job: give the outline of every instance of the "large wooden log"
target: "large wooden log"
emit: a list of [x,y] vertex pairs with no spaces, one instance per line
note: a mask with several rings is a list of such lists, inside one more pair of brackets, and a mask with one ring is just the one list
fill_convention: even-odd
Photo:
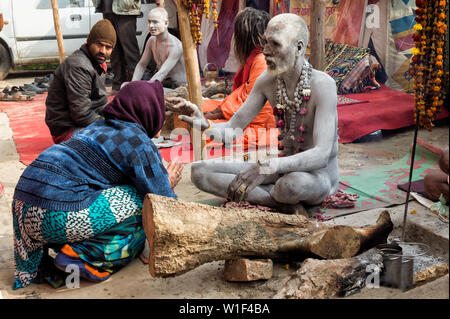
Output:
[[[151,194],[147,194],[144,200],[143,211],[143,221],[145,232],[150,244],[150,257],[149,261],[150,275],[158,277],[164,277],[178,275],[208,262],[220,260],[226,260],[244,257],[250,257],[292,260],[301,260],[309,256],[328,259],[347,258],[356,255],[361,249],[361,243],[365,241],[364,236],[352,227],[338,225],[332,226],[298,215],[289,215],[277,213],[271,213],[259,210],[239,210],[217,207],[184,201],[180,199],[174,199]],[[371,231],[382,237],[376,242],[386,242],[387,237],[392,229],[392,222],[391,227],[379,226],[386,230],[382,233]]]

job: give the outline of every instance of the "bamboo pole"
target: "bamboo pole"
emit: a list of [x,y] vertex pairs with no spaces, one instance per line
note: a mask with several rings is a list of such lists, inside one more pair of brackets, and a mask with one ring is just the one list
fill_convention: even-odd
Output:
[[62,33],[60,24],[60,20],[58,6],[57,0],[51,0],[51,2],[53,14],[54,25],[56,36],[58,46],[59,56],[59,62],[62,63],[65,57],[65,52]]
[[[197,52],[191,33],[191,29],[188,10],[180,1],[176,1],[180,35],[181,39],[186,70],[188,88],[189,100],[197,106],[203,115],[202,93],[200,74]],[[191,130],[191,135],[193,147],[194,159],[195,161],[203,159],[203,150],[206,146],[205,140],[199,128],[193,127]]]
[[326,6],[325,1],[321,0],[314,0],[316,1],[311,1],[312,3],[310,19],[311,31],[311,56],[310,60],[313,67],[318,70],[323,70],[324,66],[325,50],[325,41],[324,37],[325,31],[325,18]]
[[246,6],[246,0],[239,0],[239,4],[238,11],[242,11]]

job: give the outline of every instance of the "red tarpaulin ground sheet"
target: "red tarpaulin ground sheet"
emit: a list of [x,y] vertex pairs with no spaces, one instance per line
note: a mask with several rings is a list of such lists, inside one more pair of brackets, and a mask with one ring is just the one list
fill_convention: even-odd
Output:
[[[345,95],[352,99],[368,101],[367,103],[339,106],[338,111],[339,143],[348,143],[378,130],[393,130],[414,125],[414,96],[405,92],[391,89],[387,87],[383,86],[379,89],[363,93]],[[443,108],[437,119],[448,117],[448,111]]]
[[[340,143],[347,143],[378,130],[391,130],[414,125],[413,117],[414,101],[413,95],[383,87],[379,89],[365,93],[345,95],[348,99],[338,106],[339,128]],[[0,111],[7,114],[13,134],[13,138],[22,163],[28,165],[44,150],[53,144],[49,130],[45,123],[45,101],[47,93],[36,95],[33,101],[25,102],[0,102]],[[187,144],[169,149],[160,149],[162,156],[166,161],[171,161],[172,157],[181,153],[192,152],[191,146]],[[211,157],[222,156],[222,150],[211,149]],[[444,108],[438,119],[448,117],[448,113]],[[192,153],[187,157],[187,161],[193,161]],[[225,155],[231,150],[226,150]]]

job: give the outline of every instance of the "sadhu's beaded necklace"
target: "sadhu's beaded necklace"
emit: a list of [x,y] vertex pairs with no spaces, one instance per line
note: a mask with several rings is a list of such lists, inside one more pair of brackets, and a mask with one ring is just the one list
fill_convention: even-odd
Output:
[[[299,81],[297,84],[294,94],[294,100],[290,100],[287,94],[286,84],[280,76],[277,77],[277,105],[273,108],[274,114],[277,118],[277,126],[281,129],[283,133],[279,138],[288,144],[292,144],[295,140],[300,144],[304,143],[303,133],[305,132],[304,119],[308,111],[307,106],[307,102],[309,101],[311,94],[310,82],[312,70],[311,65],[306,61],[305,61]],[[300,114],[300,124],[298,128],[299,133],[296,140],[296,129],[297,114]],[[287,115],[290,115],[290,122],[287,121]],[[284,149],[283,145],[280,145],[279,150]]]

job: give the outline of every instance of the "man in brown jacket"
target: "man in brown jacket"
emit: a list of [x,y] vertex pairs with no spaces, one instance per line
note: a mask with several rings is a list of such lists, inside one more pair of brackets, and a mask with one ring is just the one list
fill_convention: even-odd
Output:
[[110,21],[103,19],[95,24],[88,35],[87,42],[62,62],[55,71],[55,75],[50,85],[46,102],[46,115],[45,120],[55,143],[60,143],[68,139],[80,129],[85,127],[97,120],[102,119],[101,112],[107,103],[107,95],[105,85],[106,69],[106,61],[110,56],[116,43],[116,33]]

